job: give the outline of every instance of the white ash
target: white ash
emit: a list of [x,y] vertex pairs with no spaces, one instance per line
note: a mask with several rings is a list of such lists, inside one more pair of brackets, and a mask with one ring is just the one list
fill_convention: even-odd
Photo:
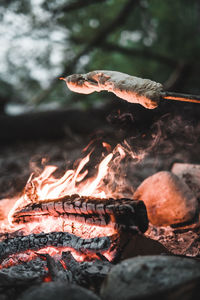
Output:
[[199,228],[195,230],[175,230],[170,227],[170,226],[165,227],[161,227],[153,226],[150,222],[148,230],[145,234],[146,237],[152,240],[154,240],[158,242],[164,246],[171,254],[178,255],[182,255],[190,257],[199,257],[200,253]]
[[149,109],[153,109],[157,107],[160,99],[163,88],[161,84],[148,79],[144,79],[140,78],[116,71],[98,70],[99,71],[94,71],[84,74],[74,74],[69,76],[65,78],[66,83],[68,87],[71,91],[79,93],[88,94],[95,92],[106,91],[114,93],[118,97],[127,101],[131,103],[137,103]]

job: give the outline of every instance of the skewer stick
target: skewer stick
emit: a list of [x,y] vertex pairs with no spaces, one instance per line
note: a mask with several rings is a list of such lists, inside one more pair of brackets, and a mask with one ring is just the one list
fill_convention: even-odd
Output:
[[161,92],[161,95],[162,99],[167,100],[186,102],[195,103],[199,103],[200,105],[200,97],[199,95],[195,95],[185,94],[173,92],[169,92],[165,91],[167,92]]

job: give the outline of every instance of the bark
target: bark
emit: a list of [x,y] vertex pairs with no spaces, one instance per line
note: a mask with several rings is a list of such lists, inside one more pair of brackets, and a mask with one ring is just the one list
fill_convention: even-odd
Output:
[[19,211],[16,211],[14,215],[14,221],[19,223],[24,222],[29,222],[34,221],[34,215],[37,219],[40,216],[44,217],[52,215],[57,217],[62,216],[66,218],[75,220],[79,222],[94,225],[105,226],[110,225],[119,230],[130,230],[134,232],[145,232],[148,227],[148,221],[146,209],[143,201],[135,201],[131,199],[95,199],[87,197],[81,197],[77,195],[67,196],[59,199],[42,201],[38,203],[30,204]]
[[98,260],[97,260],[90,262],[77,262],[71,254],[70,252],[63,252],[62,257],[62,259],[67,267],[68,272],[71,272],[73,280],[72,282],[77,284],[88,288],[92,287],[97,292],[99,292],[99,289],[103,281],[109,272],[113,265],[108,261]]
[[32,234],[27,236],[18,236],[14,238],[9,238],[0,243],[0,259],[2,260],[10,255],[24,252],[28,250],[32,250],[37,251],[40,249],[47,247],[68,247],[76,250],[82,253],[95,253],[99,251],[103,251],[107,250],[110,246],[110,237],[105,237],[89,239],[83,239],[72,234],[64,232],[53,232],[49,233]]

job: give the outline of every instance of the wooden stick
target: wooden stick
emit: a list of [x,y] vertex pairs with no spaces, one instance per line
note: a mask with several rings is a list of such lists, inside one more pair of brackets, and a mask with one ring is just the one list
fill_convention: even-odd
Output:
[[200,97],[199,95],[195,95],[185,94],[173,92],[169,92],[165,91],[167,92],[161,92],[161,95],[162,99],[167,100],[171,100],[185,102],[195,103],[199,103],[200,105]]

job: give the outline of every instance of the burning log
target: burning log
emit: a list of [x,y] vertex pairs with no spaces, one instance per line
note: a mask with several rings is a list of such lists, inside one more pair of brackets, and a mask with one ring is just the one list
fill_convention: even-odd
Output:
[[[32,203],[16,211],[13,216],[13,223],[19,223],[24,225],[24,231],[20,233],[18,232],[9,234],[0,244],[0,258],[2,267],[7,267],[6,259],[12,256],[15,257],[26,252],[40,251],[40,254],[50,253],[56,249],[57,253],[62,254],[63,251],[71,251],[75,258],[87,260],[100,258],[100,259],[112,261],[119,259],[126,244],[130,236],[137,233],[142,233],[146,231],[148,227],[148,220],[145,206],[143,202],[124,198],[115,200],[113,199],[98,199],[87,197],[81,197],[77,195],[73,195],[53,200],[40,201],[36,203]],[[56,227],[60,220],[62,221],[60,227]],[[36,231],[34,225],[38,226]],[[44,227],[40,224],[43,222]]]
[[163,91],[163,87],[162,84],[152,81],[148,79],[144,79],[129,75],[124,73],[113,71],[102,70],[94,71],[85,74],[74,74],[65,78],[59,78],[65,80],[68,87],[71,90],[78,93],[89,94],[95,92],[99,92],[105,90],[113,93],[120,98],[125,100],[131,103],[138,103],[145,107],[149,109],[153,109],[157,107],[160,100],[172,100],[195,103],[200,103],[200,96],[194,95],[189,95],[172,92]]
[[95,289],[96,292],[99,292],[99,288],[101,285],[103,281],[113,266],[108,260],[95,260],[91,262],[77,262],[71,254],[70,252],[63,252],[62,255],[62,259],[65,263],[67,267],[67,271],[72,273],[72,283],[74,283],[80,285],[84,287]]
[[0,270],[0,298],[1,296],[1,291],[3,288],[10,287],[8,288],[15,287],[29,286],[32,284],[41,283],[44,277],[47,276],[48,272],[46,269],[46,265],[47,265],[45,261],[37,257],[37,258],[28,262],[21,264],[16,265],[9,268],[5,268]]
[[102,238],[97,237],[92,239],[83,239],[74,235],[64,232],[53,232],[49,233],[32,234],[27,236],[18,236],[14,238],[9,238],[0,243],[0,258],[1,260],[13,254],[21,253],[30,250],[38,251],[39,250],[48,247],[64,248],[64,247],[72,249],[82,253],[91,253],[102,252],[109,249],[111,242],[111,238],[113,242],[116,237],[100,237]]
[[61,282],[62,281],[66,283],[72,283],[72,273],[67,270],[66,269],[65,265],[63,266],[61,262],[59,260],[55,260],[53,257],[48,254],[45,254],[37,253],[38,256],[45,260],[46,260],[46,269],[48,270],[48,274],[45,276],[43,281],[57,281]]
[[[57,283],[63,282],[65,286],[73,284],[93,289],[97,292],[99,292],[102,283],[105,278],[113,266],[109,261],[101,260],[97,259],[91,262],[83,261],[85,262],[77,262],[71,254],[70,252],[63,252],[62,255],[61,262],[48,254],[38,254],[35,259],[5,268],[0,270],[0,298],[3,294],[7,294],[13,288],[13,294],[15,294],[16,289],[20,288],[20,292],[29,287],[36,284],[41,284],[42,282],[53,281]],[[8,299],[12,298],[11,295]]]
[[143,201],[136,201],[124,198],[118,199],[97,199],[89,197],[81,197],[77,195],[70,196],[66,196],[62,198],[51,200],[41,201],[37,203],[32,203],[28,205],[20,210],[15,212],[13,218],[13,222],[20,223],[28,222],[36,220],[40,217],[44,218],[46,216],[64,217],[66,219],[81,223],[85,223],[91,225],[96,225],[102,227],[110,227],[116,230],[130,230],[134,232],[140,232],[144,233],[148,227],[148,220],[145,206]]
[[[43,259],[38,257],[35,259],[28,262],[0,270],[0,299],[16,299],[16,295],[22,294],[25,290],[25,295],[28,294],[24,299],[30,299],[29,289],[35,291],[36,285],[43,286],[44,290],[40,291],[39,295],[44,299],[44,294],[49,300],[49,296],[46,292],[46,282],[51,279],[54,283],[50,283],[55,287],[59,287],[61,295],[67,286],[68,288],[74,286],[74,290],[82,291],[84,289],[79,286],[90,287],[99,291],[102,282],[108,273],[112,265],[107,262],[95,261],[92,263],[87,262],[77,263],[76,267],[73,270],[64,268],[60,262],[55,260],[49,254],[43,255]],[[70,266],[76,262],[72,256]],[[38,298],[38,293],[32,298],[34,299]],[[63,253],[67,256],[69,254]],[[67,293],[65,297],[69,296]],[[44,285],[40,285],[43,283],[44,281]],[[55,297],[51,299],[55,299]]]

